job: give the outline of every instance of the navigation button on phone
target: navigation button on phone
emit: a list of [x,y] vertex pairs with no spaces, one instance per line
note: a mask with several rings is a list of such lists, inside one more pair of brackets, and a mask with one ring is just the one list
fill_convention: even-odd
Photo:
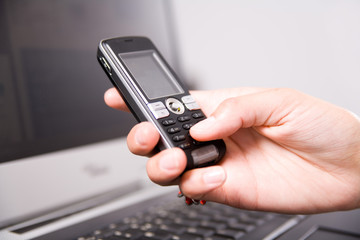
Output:
[[190,103],[195,102],[194,98],[190,95],[186,95],[188,96],[184,96],[181,98],[182,102],[186,104],[186,103]]
[[166,109],[160,109],[162,110],[152,111],[152,113],[156,119],[165,118],[163,117],[168,117],[170,114],[168,110]]
[[200,109],[200,106],[195,102],[191,103],[188,103],[184,105],[190,110],[195,110]]
[[165,109],[165,105],[161,102],[160,101],[156,102],[147,104],[148,108],[152,111],[157,111],[163,109]]
[[183,114],[185,110],[185,108],[182,103],[178,100],[174,98],[167,98],[165,102],[166,106],[168,109],[170,111],[176,114]]

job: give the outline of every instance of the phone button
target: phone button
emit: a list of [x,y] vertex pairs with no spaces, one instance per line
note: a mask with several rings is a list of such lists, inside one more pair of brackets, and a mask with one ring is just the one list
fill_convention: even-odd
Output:
[[177,135],[173,137],[173,141],[177,142],[185,140],[186,136],[185,138],[185,135]]
[[177,146],[182,149],[184,149],[182,150],[188,149],[192,146],[191,145],[190,143],[184,143]]
[[178,121],[183,122],[191,120],[190,119],[190,117],[186,115],[184,116],[182,116],[178,117]]
[[177,114],[183,114],[185,110],[185,108],[182,103],[178,100],[174,98],[167,98],[165,102],[168,109],[169,110],[174,113]]
[[191,103],[195,102],[194,98],[190,95],[186,95],[188,96],[184,96],[181,98],[182,102],[186,104],[187,103]]
[[167,130],[169,134],[170,133],[171,134],[176,133],[181,131],[181,128],[177,127],[172,127]]
[[197,113],[193,113],[192,116],[192,117],[196,119],[204,117],[204,114],[200,112],[195,112]]
[[104,57],[100,57],[99,59],[103,66],[109,74],[110,75],[112,75],[112,71],[111,68],[107,62]]
[[162,118],[166,117],[170,115],[169,111],[167,110],[165,106],[162,102],[158,101],[159,102],[150,103],[147,105],[150,110],[156,119]]
[[165,109],[165,105],[161,102],[159,100],[158,102],[150,103],[147,105],[150,110],[152,111],[156,111],[160,110]]
[[187,123],[189,124],[184,124],[183,127],[185,130],[189,130],[194,124],[195,123]]
[[196,103],[194,99],[191,95],[186,95],[188,96],[183,96],[181,99],[182,101],[185,105],[187,109],[192,110],[200,109],[200,106]]
[[184,105],[190,110],[195,110],[200,109],[200,106],[195,102],[191,103],[188,103]]
[[165,118],[163,117],[168,117],[170,114],[168,110],[166,109],[161,109],[163,110],[152,111],[152,113],[156,119]]
[[169,119],[162,121],[162,124],[165,126],[169,126],[174,124],[177,122],[173,119]]

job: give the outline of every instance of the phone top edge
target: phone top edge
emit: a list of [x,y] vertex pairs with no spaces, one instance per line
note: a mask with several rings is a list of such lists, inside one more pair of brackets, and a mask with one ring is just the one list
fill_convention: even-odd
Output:
[[100,40],[100,44],[102,44],[108,42],[119,42],[124,41],[124,42],[141,41],[146,41],[154,45],[150,39],[144,36],[124,36],[122,37],[117,37],[107,38]]

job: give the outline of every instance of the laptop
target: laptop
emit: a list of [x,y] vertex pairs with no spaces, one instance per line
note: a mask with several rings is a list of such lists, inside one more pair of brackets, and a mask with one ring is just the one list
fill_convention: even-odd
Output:
[[304,216],[248,211],[209,202],[204,205],[187,206],[179,196],[177,187],[159,187],[148,180],[145,169],[146,159],[131,154],[126,147],[126,134],[136,122],[131,115],[108,108],[103,101],[103,92],[111,86],[96,60],[96,49],[99,41],[107,37],[136,35],[149,37],[158,47],[169,63],[178,70],[178,63],[170,1],[152,0],[62,0],[44,1],[0,0],[0,236],[0,240],[49,239],[76,239],[80,240],[101,239],[204,239],[208,240],[227,239],[360,239],[360,210]]

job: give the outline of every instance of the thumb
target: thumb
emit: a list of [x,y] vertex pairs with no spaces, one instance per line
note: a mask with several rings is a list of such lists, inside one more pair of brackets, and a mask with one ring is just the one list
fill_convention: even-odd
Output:
[[204,141],[223,138],[227,137],[231,135],[241,128],[245,128],[265,126],[267,127],[283,125],[286,116],[293,111],[300,102],[297,97],[300,93],[294,90],[286,89],[271,89],[257,93],[229,98],[223,101],[209,117],[193,126],[190,130],[191,136],[200,141]]

